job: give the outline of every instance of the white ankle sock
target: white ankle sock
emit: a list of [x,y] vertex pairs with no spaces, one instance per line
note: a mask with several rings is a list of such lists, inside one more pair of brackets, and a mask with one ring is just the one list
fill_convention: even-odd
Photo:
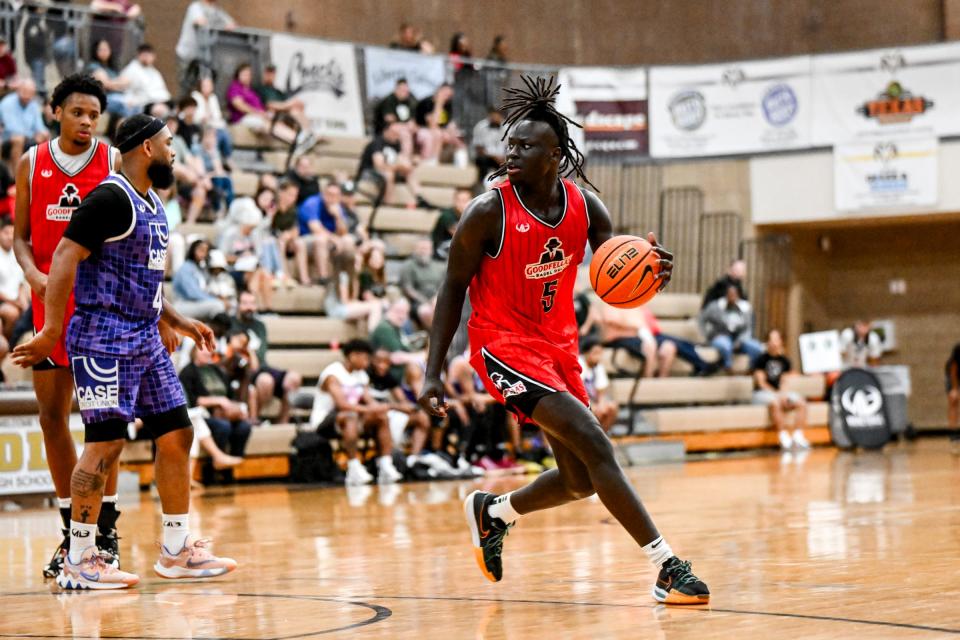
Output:
[[95,545],[97,530],[97,523],[89,524],[71,520],[70,533],[69,560],[74,565],[79,563],[84,552],[89,548]]
[[68,498],[57,498],[58,508],[72,508],[72,500],[69,496]]
[[355,458],[348,459],[348,468],[353,468],[358,467],[362,469],[365,469],[363,465],[359,459]]
[[670,546],[661,535],[641,548],[646,554],[649,560],[658,571],[666,561],[674,555]]
[[521,515],[512,507],[511,498],[513,491],[496,497],[488,509],[490,516],[499,519],[508,524],[515,522]]
[[189,534],[189,514],[172,515],[168,514],[162,514],[162,544],[170,554],[177,554],[182,550]]
[[380,456],[377,460],[378,469],[386,466],[390,467],[394,466],[393,464],[393,458],[390,455]]
[[109,495],[111,496],[104,495],[102,499],[102,503],[109,503],[116,504],[118,501],[118,494],[113,494],[115,495]]

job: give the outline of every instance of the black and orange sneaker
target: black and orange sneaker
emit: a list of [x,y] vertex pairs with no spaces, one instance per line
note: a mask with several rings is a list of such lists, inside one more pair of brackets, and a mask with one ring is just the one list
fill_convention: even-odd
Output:
[[692,573],[690,561],[681,561],[675,556],[668,559],[662,566],[652,593],[654,599],[662,603],[678,605],[695,605],[708,604],[710,597],[708,587],[696,576]]
[[503,541],[513,523],[505,523],[501,520],[490,516],[488,511],[490,504],[498,497],[489,492],[475,491],[466,498],[464,505],[464,510],[468,526],[470,530],[476,558],[478,565],[486,578],[492,582],[499,582],[502,577],[502,561],[501,557]]

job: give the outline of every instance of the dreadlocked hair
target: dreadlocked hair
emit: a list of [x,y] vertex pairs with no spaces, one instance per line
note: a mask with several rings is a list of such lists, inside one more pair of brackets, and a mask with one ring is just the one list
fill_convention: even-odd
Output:
[[[560,86],[554,77],[535,77],[520,75],[525,87],[503,89],[506,96],[500,108],[506,113],[505,120],[507,127],[502,139],[506,139],[513,127],[522,120],[542,121],[550,126],[557,135],[562,156],[559,167],[559,174],[564,177],[574,176],[581,179],[593,189],[597,190],[584,173],[585,158],[569,135],[568,124],[582,129],[581,125],[558,111],[555,105]],[[506,175],[507,167],[504,163],[490,177],[500,177]]]

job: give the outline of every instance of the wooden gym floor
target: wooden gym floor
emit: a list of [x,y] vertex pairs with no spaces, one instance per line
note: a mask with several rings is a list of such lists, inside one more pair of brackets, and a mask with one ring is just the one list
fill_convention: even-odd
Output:
[[883,453],[858,455],[821,448],[804,457],[767,454],[628,470],[667,539],[713,589],[712,606],[686,610],[658,605],[648,596],[654,575],[638,549],[598,502],[592,500],[524,518],[505,542],[505,581],[493,586],[476,569],[461,511],[461,499],[477,485],[500,491],[522,485],[526,479],[418,484],[381,488],[307,490],[271,484],[209,491],[194,502],[195,529],[218,540],[217,549],[240,560],[240,570],[222,579],[181,583],[162,581],[148,570],[155,559],[156,501],[150,496],[123,496],[121,526],[124,567],[141,572],[141,586],[124,592],[58,594],[41,580],[40,569],[55,543],[53,509],[0,514],[0,638],[303,639],[312,638],[696,638],[932,638],[960,635],[960,585],[956,576],[960,552],[960,461],[943,439],[890,447]]

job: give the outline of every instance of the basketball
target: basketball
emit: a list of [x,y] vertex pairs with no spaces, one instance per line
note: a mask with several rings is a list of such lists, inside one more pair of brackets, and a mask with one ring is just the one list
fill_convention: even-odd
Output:
[[634,308],[645,304],[656,295],[660,283],[656,278],[659,272],[659,257],[650,243],[641,238],[627,235],[611,237],[595,252],[590,265],[590,279],[593,289],[602,300],[611,306],[623,308]]

